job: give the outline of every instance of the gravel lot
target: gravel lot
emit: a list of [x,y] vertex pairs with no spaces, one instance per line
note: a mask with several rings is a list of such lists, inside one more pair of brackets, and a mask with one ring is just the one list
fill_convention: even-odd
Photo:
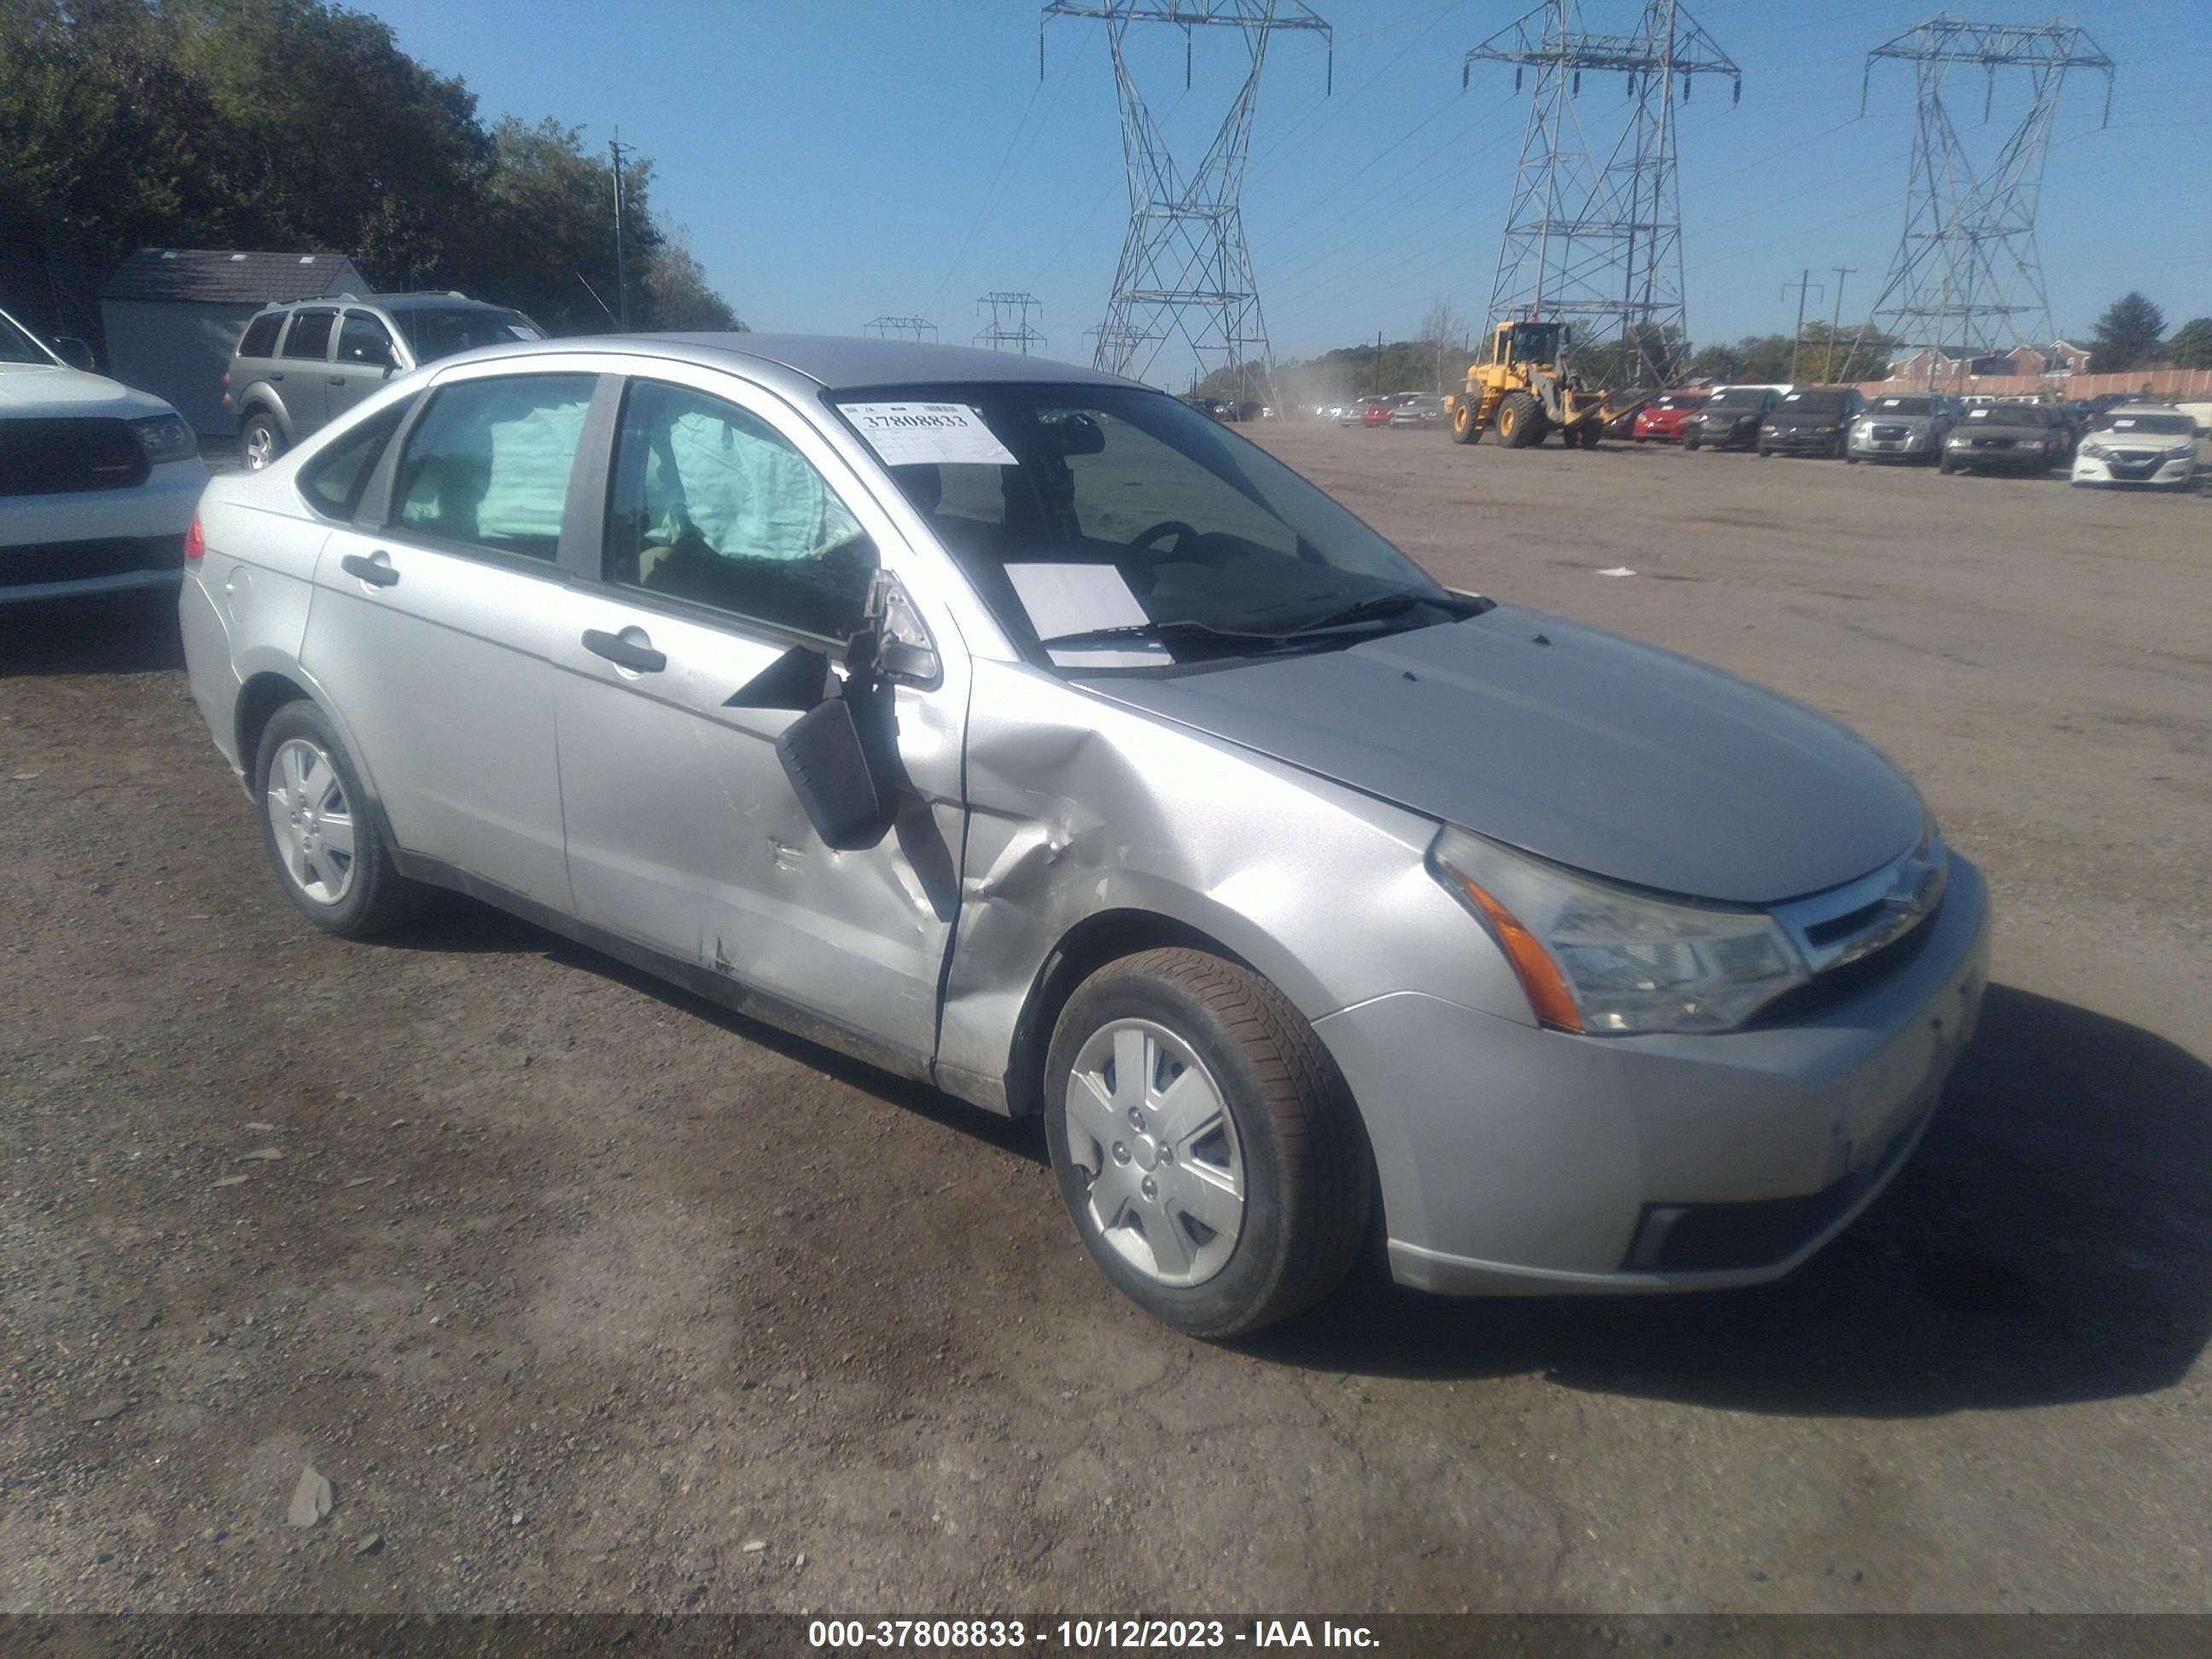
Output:
[[[0,612],[0,1611],[578,1608],[1121,1613],[1249,1609],[2172,1609],[2212,1607],[2212,1431],[2203,1349],[2212,1329],[2212,646],[2204,621],[2212,500],[2112,497],[2032,482],[1680,453],[1455,450],[1436,434],[1287,429],[1266,439],[1448,579],[1666,644],[1776,685],[1861,727],[1911,770],[2000,906],[1996,975],[1980,1037],[1914,1165],[1862,1224],[1791,1281],[1753,1293],[1671,1301],[1444,1304],[1364,1285],[1300,1328],[1232,1351],[1175,1338],[1119,1300],[1083,1260],[1042,1166],[1042,1139],[769,1032],[464,902],[388,945],[332,943],[300,924],[264,872],[252,816],[185,696],[171,619],[143,606]],[[297,1529],[286,1515],[306,1464],[332,1484],[328,1516]]]

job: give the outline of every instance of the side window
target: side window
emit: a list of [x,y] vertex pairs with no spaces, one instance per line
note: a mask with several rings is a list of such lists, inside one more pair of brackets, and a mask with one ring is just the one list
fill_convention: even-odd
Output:
[[252,319],[244,335],[238,349],[238,356],[251,358],[264,358],[273,355],[278,331],[283,319],[281,313],[258,316]]
[[628,390],[618,429],[605,550],[606,580],[832,639],[848,637],[860,627],[866,591],[878,561],[874,545],[821,476],[789,441],[763,420],[729,402],[688,388],[638,380]]
[[305,311],[295,313],[283,348],[283,356],[287,358],[319,360],[325,358],[336,313],[330,311]]
[[501,554],[550,562],[556,558],[569,478],[597,377],[590,374],[543,374],[466,380],[440,388],[408,437],[397,469],[389,523],[397,531]]
[[318,514],[341,521],[349,521],[355,515],[380,456],[414,404],[412,398],[404,398],[338,437],[301,470],[298,483],[309,506]]
[[342,363],[357,367],[382,368],[393,364],[396,361],[389,332],[377,318],[368,313],[349,310],[344,313],[340,328],[337,358]]

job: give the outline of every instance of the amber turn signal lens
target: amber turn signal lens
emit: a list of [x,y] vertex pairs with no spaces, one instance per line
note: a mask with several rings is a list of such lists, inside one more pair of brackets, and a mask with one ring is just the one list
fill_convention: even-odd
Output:
[[1447,872],[1488,923],[1504,949],[1540,1021],[1563,1030],[1579,1033],[1583,1028],[1577,1005],[1559,969],[1541,945],[1504,906],[1462,872],[1447,866]]

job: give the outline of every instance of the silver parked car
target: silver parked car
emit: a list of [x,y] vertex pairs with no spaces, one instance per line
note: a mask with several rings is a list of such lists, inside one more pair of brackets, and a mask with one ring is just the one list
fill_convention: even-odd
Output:
[[1936,462],[1959,415],[1951,399],[1941,393],[1878,394],[1850,428],[1847,459],[1852,461],[1905,459]]
[[426,887],[453,888],[994,1112],[1042,1115],[1060,1189],[1080,1237],[1111,1282],[1171,1326],[1210,1338],[1255,1329],[1328,1293],[1375,1237],[1400,1281],[1447,1292],[1643,1291],[1742,1285],[1788,1273],[1869,1204],[1913,1147],[1977,1015],[1989,961],[1984,882],[1945,846],[1912,784],[1869,744],[1810,709],[1667,652],[1437,584],[1378,535],[1257,447],[1163,392],[1039,359],[904,343],[736,335],[562,341],[472,353],[396,382],[270,469],[211,483],[180,608],[192,690],[216,744],[245,781],[278,884],[311,923],[347,935],[393,926]]

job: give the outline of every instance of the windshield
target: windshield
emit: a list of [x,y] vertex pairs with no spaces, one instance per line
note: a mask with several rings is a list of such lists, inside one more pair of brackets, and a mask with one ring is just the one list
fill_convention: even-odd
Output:
[[56,361],[35,339],[3,313],[0,313],[0,362],[52,367]]
[[1782,404],[1783,412],[1832,414],[1840,410],[1844,404],[1844,393],[1832,392],[1809,392],[1786,393]]
[[1904,416],[1926,416],[1932,413],[1931,399],[1924,397],[1885,397],[1877,400],[1875,409],[1880,413]]
[[452,309],[404,308],[393,312],[419,362],[426,362],[481,346],[542,338],[542,333],[522,313],[508,310],[474,307]]
[[1652,406],[1656,409],[1689,408],[1696,407],[1706,401],[1707,394],[1702,392],[1688,392],[1662,394],[1653,399]]
[[[1061,666],[1133,667],[1291,648],[1283,636],[1373,600],[1398,625],[1425,625],[1465,610],[1382,537],[1261,448],[1163,393],[1122,386],[983,383],[838,393],[835,404],[871,447],[1027,656]],[[1335,633],[1297,644],[1346,642]]]
[[1728,388],[1715,393],[1707,403],[1707,408],[1747,408],[1759,405],[1769,394],[1762,388]]
[[1970,409],[1966,412],[1969,422],[2022,427],[2045,428],[2051,422],[2049,413],[2040,407],[2029,405],[2003,406],[1984,405]]
[[2188,416],[2179,413],[2140,413],[2108,411],[2098,419],[2095,430],[2166,435],[2191,435],[2195,429],[2194,423]]

